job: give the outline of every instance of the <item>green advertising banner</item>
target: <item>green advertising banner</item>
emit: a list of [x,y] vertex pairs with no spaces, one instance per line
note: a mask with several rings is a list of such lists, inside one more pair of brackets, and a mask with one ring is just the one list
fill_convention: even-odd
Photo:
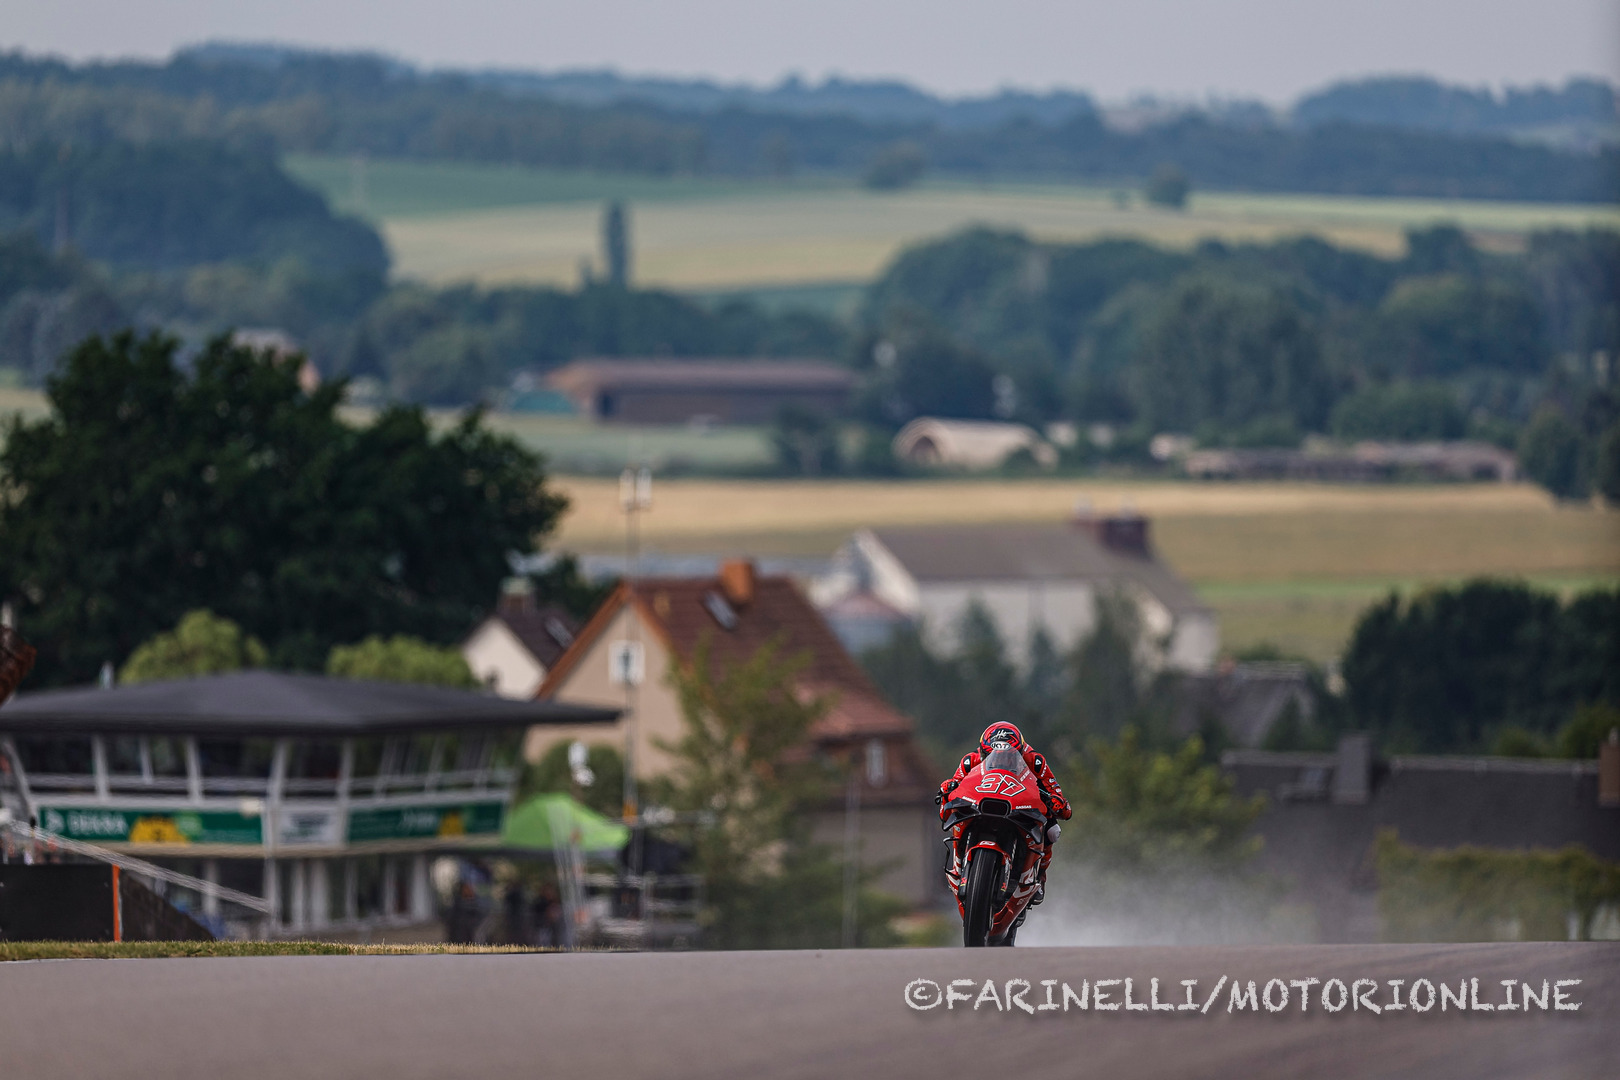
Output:
[[420,806],[350,811],[347,838],[352,843],[381,840],[451,838],[462,836],[497,834],[503,825],[505,802],[493,801],[439,806]]
[[215,844],[257,845],[263,844],[262,816],[214,811],[132,809],[112,807],[46,807],[41,810],[40,825],[46,830],[73,839],[95,843],[162,844],[166,845]]

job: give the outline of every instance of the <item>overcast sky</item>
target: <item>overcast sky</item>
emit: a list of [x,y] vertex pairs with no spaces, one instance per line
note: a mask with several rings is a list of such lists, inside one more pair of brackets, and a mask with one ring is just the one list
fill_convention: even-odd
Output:
[[690,76],[767,85],[787,76],[897,77],[946,94],[978,93],[1004,86],[1085,88],[1110,101],[1144,91],[1172,97],[1259,97],[1278,103],[1336,79],[1373,73],[1425,73],[1473,86],[1557,82],[1582,73],[1620,80],[1620,0],[1077,0],[386,0],[0,0],[0,45],[73,57],[164,57],[179,46],[210,39],[272,41],[333,48],[379,50],[430,66],[496,66],[550,70],[611,67],[625,73]]

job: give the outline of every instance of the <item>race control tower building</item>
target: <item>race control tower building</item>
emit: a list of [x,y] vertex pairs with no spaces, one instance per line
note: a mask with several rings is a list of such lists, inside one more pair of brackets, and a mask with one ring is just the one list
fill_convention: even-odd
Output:
[[[534,726],[612,723],[616,710],[544,701],[515,701],[453,689],[257,670],[104,689],[52,690],[18,695],[0,708],[0,813],[64,837],[127,853],[273,902],[275,934],[337,933],[426,924],[435,916],[428,860],[440,853],[468,853],[496,844],[521,763],[524,733]],[[217,931],[229,932],[210,900],[194,898],[194,912]]]

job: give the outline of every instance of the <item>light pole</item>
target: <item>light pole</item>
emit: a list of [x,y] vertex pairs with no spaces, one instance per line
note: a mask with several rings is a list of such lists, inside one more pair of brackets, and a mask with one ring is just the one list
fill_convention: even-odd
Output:
[[636,773],[636,737],[638,724],[635,707],[640,674],[632,670],[631,658],[639,647],[639,617],[634,609],[636,583],[639,572],[639,515],[651,507],[652,472],[648,466],[644,465],[637,469],[628,465],[620,476],[620,503],[626,518],[626,590],[628,613],[627,633],[630,646],[627,650],[624,676],[625,698],[625,734],[623,816],[627,824],[633,825],[639,813]]

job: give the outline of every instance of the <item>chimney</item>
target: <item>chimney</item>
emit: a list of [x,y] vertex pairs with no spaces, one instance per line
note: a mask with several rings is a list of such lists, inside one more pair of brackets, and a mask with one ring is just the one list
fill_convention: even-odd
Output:
[[750,604],[754,597],[755,592],[756,574],[753,562],[747,559],[737,559],[723,561],[719,568],[719,583],[723,594],[732,607],[740,610]]
[[1110,515],[1099,515],[1092,511],[1089,502],[1081,500],[1070,519],[1073,526],[1089,534],[1103,547],[1116,553],[1146,558],[1151,554],[1150,524],[1147,518],[1127,508]]
[[1338,744],[1332,781],[1331,800],[1335,805],[1360,805],[1368,802],[1372,767],[1370,736],[1364,733],[1342,735]]
[[527,577],[509,577],[502,582],[501,589],[497,602],[497,614],[504,616],[526,613],[534,610],[533,584]]
[[1611,728],[1608,738],[1600,747],[1599,764],[1598,806],[1611,808],[1620,807],[1620,728]]

